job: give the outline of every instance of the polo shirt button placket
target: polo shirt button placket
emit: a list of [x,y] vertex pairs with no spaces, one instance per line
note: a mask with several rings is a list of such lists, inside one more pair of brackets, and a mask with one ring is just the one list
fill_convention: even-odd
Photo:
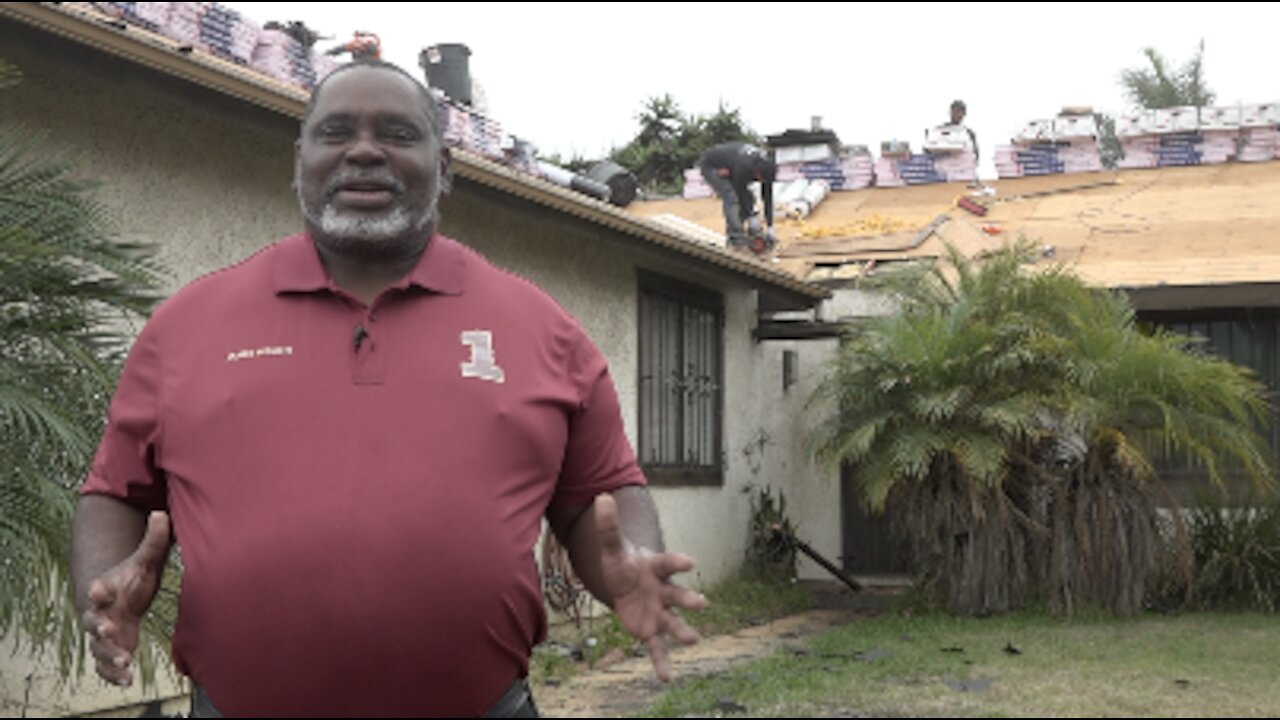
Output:
[[385,374],[384,353],[379,351],[379,343],[375,337],[374,326],[377,320],[377,314],[370,310],[357,325],[353,350],[352,381],[358,385],[379,385],[383,383]]

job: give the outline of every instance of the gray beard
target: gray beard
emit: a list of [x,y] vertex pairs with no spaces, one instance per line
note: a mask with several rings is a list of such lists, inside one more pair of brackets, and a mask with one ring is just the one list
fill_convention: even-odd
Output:
[[383,243],[423,232],[431,224],[438,206],[438,195],[424,211],[419,214],[412,213],[401,203],[382,215],[375,217],[361,217],[341,214],[328,199],[319,210],[310,206],[302,196],[299,183],[295,181],[294,185],[301,212],[307,221],[319,230],[328,244],[336,248],[347,248],[359,243]]
[[431,217],[431,213],[423,213],[416,218],[401,206],[397,206],[388,213],[379,217],[356,217],[340,214],[331,204],[326,203],[322,211],[317,215],[304,208],[303,212],[309,221],[321,231],[325,236],[342,244],[349,242],[384,242],[399,238],[411,232],[419,232],[425,229]]

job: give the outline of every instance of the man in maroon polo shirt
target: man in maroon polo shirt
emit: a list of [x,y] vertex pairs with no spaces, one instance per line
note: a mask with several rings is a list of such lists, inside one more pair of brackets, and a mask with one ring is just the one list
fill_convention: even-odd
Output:
[[534,716],[524,679],[531,649],[545,635],[545,616],[532,552],[544,516],[567,547],[583,581],[650,650],[658,677],[670,678],[665,636],[689,643],[697,638],[676,611],[705,605],[701,595],[670,582],[671,575],[693,568],[691,558],[664,552],[657,517],[623,430],[616,394],[603,357],[575,320],[541,291],[437,232],[439,198],[447,190],[449,158],[431,100],[418,82],[392,65],[362,62],[333,73],[312,96],[297,144],[295,184],[307,228],[235,266],[194,281],[156,310],[131,352],[74,519],[72,568],[83,621],[101,677],[127,686],[141,618],[154,596],[171,537],[181,544],[185,572],[173,651],[178,666],[197,686],[197,715]]

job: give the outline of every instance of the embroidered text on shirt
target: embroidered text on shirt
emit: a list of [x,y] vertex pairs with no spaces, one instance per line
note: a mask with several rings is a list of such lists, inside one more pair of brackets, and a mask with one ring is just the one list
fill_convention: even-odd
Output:
[[293,350],[292,346],[265,346],[254,349],[246,349],[229,352],[226,359],[227,362],[232,362],[263,357],[280,356],[293,355]]

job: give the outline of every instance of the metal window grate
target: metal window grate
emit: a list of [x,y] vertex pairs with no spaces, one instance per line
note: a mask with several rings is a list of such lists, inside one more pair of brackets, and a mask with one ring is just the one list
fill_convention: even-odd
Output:
[[722,369],[723,323],[718,298],[693,289],[685,289],[674,281],[642,280],[640,296],[640,460],[647,470],[668,469],[695,473],[720,470],[720,436],[722,397]]

